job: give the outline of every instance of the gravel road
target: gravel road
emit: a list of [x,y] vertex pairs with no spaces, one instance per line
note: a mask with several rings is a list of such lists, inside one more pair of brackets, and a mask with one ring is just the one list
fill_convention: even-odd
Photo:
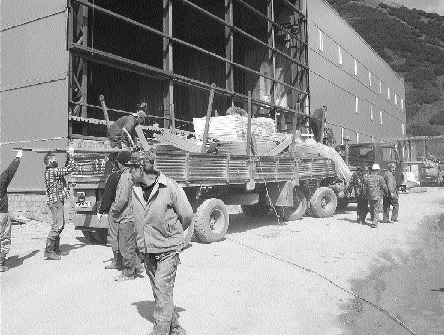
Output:
[[[444,188],[430,188],[424,191],[400,195],[400,222],[393,224],[381,224],[377,230],[357,224],[353,204],[346,211],[331,218],[319,219],[309,217],[283,225],[278,225],[274,217],[251,219],[240,213],[231,215],[230,229],[224,241],[207,245],[196,243],[182,253],[175,287],[175,302],[180,315],[180,321],[189,335],[210,334],[292,334],[410,334],[383,313],[367,305],[351,294],[358,294],[390,312],[420,334],[443,334],[439,325],[443,319],[444,299],[443,257],[438,257],[440,238],[444,208]],[[148,334],[152,328],[153,299],[147,275],[132,281],[117,283],[112,280],[117,271],[104,269],[104,261],[111,259],[110,247],[91,244],[69,224],[62,233],[61,248],[67,255],[60,261],[44,261],[42,252],[49,227],[46,223],[33,221],[23,225],[13,225],[13,238],[8,263],[12,269],[1,274],[1,334]],[[421,259],[429,260],[428,275],[418,276],[425,268],[418,268]],[[421,287],[421,299],[415,298],[415,288]],[[438,247],[432,251],[423,247],[432,243]],[[424,258],[414,256],[419,255],[418,250],[424,250]]]

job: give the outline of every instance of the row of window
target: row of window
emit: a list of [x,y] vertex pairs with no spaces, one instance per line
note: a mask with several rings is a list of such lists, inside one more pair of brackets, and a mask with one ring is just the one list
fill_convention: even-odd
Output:
[[[345,135],[345,131],[343,127],[341,127],[341,144],[345,144],[344,141]],[[356,136],[355,143],[360,143],[360,133],[358,132],[356,132]],[[405,124],[403,123],[401,123],[401,130],[403,135],[405,135]],[[375,139],[373,136],[370,136],[371,142],[373,143]],[[383,141],[384,140],[380,140],[382,144]]]
[[[319,38],[319,45],[318,47],[319,51],[323,52],[324,50],[324,33],[319,29],[318,28]],[[342,66],[343,64],[343,59],[342,50],[341,46],[338,45],[338,64]],[[354,61],[354,75],[358,77],[358,62],[355,58]],[[373,75],[369,70],[368,75],[368,86],[372,88],[372,79]],[[400,109],[404,111],[404,102],[403,98],[400,98],[399,105]],[[387,87],[387,100],[391,100],[391,92],[390,87]],[[395,92],[394,95],[394,105],[398,107],[398,96]],[[382,95],[382,82],[379,78],[379,94]]]
[[[375,117],[374,116],[374,110],[378,110],[371,104],[370,105],[370,120],[373,121]],[[355,97],[355,113],[358,114],[359,114],[359,98],[357,97]],[[379,112],[379,122],[382,126],[383,122],[383,112],[381,109]],[[404,125],[402,122],[403,128],[403,135],[404,133]]]

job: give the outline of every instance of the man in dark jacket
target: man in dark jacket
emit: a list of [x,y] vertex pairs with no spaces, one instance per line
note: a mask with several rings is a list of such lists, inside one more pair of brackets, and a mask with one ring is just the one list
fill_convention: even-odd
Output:
[[322,143],[323,143],[324,133],[324,129],[326,121],[327,106],[323,106],[322,107],[315,110],[312,114],[310,118],[310,128],[314,134],[314,138],[317,142]]
[[365,224],[365,219],[367,215],[368,211],[368,203],[365,186],[365,179],[368,174],[368,170],[367,166],[363,166],[358,168],[356,172],[353,173],[348,189],[349,194],[354,189],[355,193],[355,197],[357,202],[357,221],[362,224]]
[[396,166],[393,162],[388,165],[388,171],[385,172],[383,176],[387,186],[387,192],[383,198],[383,222],[389,223],[390,222],[389,218],[390,214],[390,207],[392,207],[392,212],[391,221],[396,222],[398,221],[398,216],[399,204],[398,199],[399,197],[395,178],[394,173]]
[[46,166],[45,175],[44,174],[47,198],[47,204],[51,212],[53,221],[48,235],[44,255],[45,260],[61,260],[60,256],[61,252],[60,247],[60,235],[64,228],[65,223],[64,212],[64,205],[65,199],[69,198],[69,194],[65,177],[72,172],[73,172],[76,167],[73,161],[74,148],[70,148],[67,153],[68,154],[65,167],[58,167],[58,162],[54,153],[47,153],[44,157],[44,162]]
[[[111,206],[115,200],[117,187],[122,173],[125,167],[124,165],[131,159],[131,152],[127,151],[122,151],[118,153],[115,163],[118,170],[108,176],[102,196],[102,199],[98,213],[99,222],[102,216],[109,213]],[[119,250],[118,235],[118,222],[112,215],[108,215],[108,222],[109,226],[108,231],[108,242],[110,243],[114,256],[112,262],[104,267],[106,269],[122,269],[122,257]]]
[[23,153],[22,149],[17,152],[16,158],[12,161],[8,167],[0,176],[0,272],[4,272],[9,269],[6,265],[6,255],[9,253],[11,241],[11,217],[8,211],[8,202],[7,189],[16,172],[20,162]]
[[367,198],[369,202],[370,206],[370,211],[372,223],[369,227],[377,228],[379,219],[379,214],[383,195],[387,194],[387,187],[385,182],[383,178],[379,173],[380,168],[378,164],[373,164],[370,174],[365,178],[365,183]]
[[132,199],[137,235],[137,245],[144,258],[148,276],[149,276],[155,300],[155,305],[153,314],[154,322],[154,327],[151,335],[185,335],[185,331],[179,324],[173,301],[173,292],[177,267],[180,262],[179,253],[185,246],[184,231],[192,223],[193,211],[184,191],[177,183],[160,172],[154,169],[155,154],[140,152],[133,155],[132,160],[128,163],[134,183]]

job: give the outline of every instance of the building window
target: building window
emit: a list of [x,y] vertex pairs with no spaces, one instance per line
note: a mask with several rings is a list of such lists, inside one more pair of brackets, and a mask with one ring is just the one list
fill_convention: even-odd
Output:
[[380,79],[379,84],[379,94],[382,94],[382,83]]
[[400,102],[401,104],[401,109],[404,109],[404,102],[402,97]]
[[356,143],[359,143],[359,132],[357,132],[356,135]]
[[397,95],[395,92],[394,97],[394,103],[397,107],[398,104],[397,99]]
[[355,97],[355,113],[359,113],[359,101],[358,97]]
[[369,83],[369,87],[373,86],[372,85],[372,75],[370,71],[368,75]]
[[357,76],[358,74],[358,65],[356,60],[354,60],[354,75]]
[[405,124],[404,123],[400,124],[402,125],[402,133],[404,136],[405,132]]
[[374,106],[370,105],[370,119],[373,120],[374,118],[373,111],[373,107]]
[[390,100],[391,96],[390,92],[390,88],[388,86],[387,89],[387,99]]
[[343,146],[344,142],[344,128],[341,128],[341,143]]
[[382,111],[379,112],[380,120],[380,124],[382,125],[383,124],[383,120],[382,115],[383,115]]
[[374,137],[373,136],[370,137],[371,139],[372,144],[374,141]]
[[319,37],[319,50],[322,51],[324,50],[324,46],[323,33],[322,31],[318,29]]
[[342,50],[340,46],[338,46],[338,62],[341,66],[343,63]]

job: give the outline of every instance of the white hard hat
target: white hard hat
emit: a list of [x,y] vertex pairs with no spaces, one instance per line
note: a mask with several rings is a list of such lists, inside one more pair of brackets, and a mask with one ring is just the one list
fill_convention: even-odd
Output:
[[373,164],[372,166],[372,170],[380,170],[380,168],[379,164]]

